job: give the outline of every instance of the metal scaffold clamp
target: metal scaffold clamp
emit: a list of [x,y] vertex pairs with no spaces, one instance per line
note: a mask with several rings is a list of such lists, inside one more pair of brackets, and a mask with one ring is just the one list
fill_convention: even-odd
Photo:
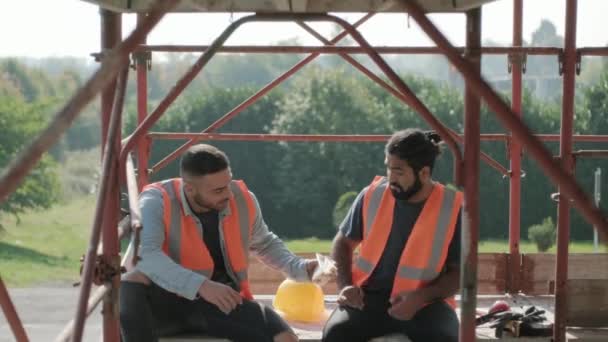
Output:
[[[582,67],[581,68],[582,62],[582,57],[581,53],[577,51],[576,55],[576,59],[575,68],[576,75],[580,75]],[[558,71],[560,76],[562,76],[564,71],[564,54],[563,52],[559,54],[558,55]]]
[[145,65],[147,70],[151,70],[152,52],[150,51],[136,51],[131,54],[131,62],[130,67],[135,70],[137,65]]
[[[126,269],[120,265],[120,256],[117,255],[113,257],[105,255],[97,255],[95,262],[92,281],[95,285],[100,286],[111,281],[114,276],[121,274],[126,272]],[[80,269],[80,274],[82,275],[84,268],[85,256],[83,255],[80,259],[81,264]],[[75,286],[80,283],[74,283]]]
[[508,73],[510,74],[512,71],[513,65],[517,65],[521,66],[521,69],[522,73],[526,73],[527,67],[527,54],[524,52],[512,52],[507,55],[508,61]]

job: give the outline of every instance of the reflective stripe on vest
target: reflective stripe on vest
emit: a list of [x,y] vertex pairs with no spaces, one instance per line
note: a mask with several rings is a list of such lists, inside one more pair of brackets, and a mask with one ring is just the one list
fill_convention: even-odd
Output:
[[[409,236],[401,256],[393,287],[393,294],[422,287],[439,275],[443,268],[450,242],[455,230],[456,222],[462,203],[462,193],[453,191],[440,184],[436,184],[431,194],[427,200]],[[386,245],[392,225],[395,200],[391,193],[387,179],[383,177],[376,177],[368,189],[364,197],[363,210],[364,239],[361,244],[359,257],[355,259],[353,267],[353,282],[359,286],[363,285],[376,266]]]
[[[165,241],[162,248],[164,253],[177,263],[197,273],[210,277],[212,276],[214,267],[213,260],[204,242],[201,231],[192,216],[186,215],[181,200],[182,179],[171,179],[146,186],[161,191],[164,205],[163,220],[165,224]],[[220,222],[220,244],[224,258],[228,261],[226,268],[228,273],[235,276],[242,295],[246,298],[252,298],[247,275],[249,242],[255,217],[255,207],[254,202],[245,184],[241,181],[231,181],[230,188],[232,195],[229,201],[230,214],[225,216]]]

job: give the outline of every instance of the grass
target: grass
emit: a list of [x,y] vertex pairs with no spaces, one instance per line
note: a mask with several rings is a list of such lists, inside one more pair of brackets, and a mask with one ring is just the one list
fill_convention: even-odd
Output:
[[[287,244],[290,249],[295,252],[311,252],[328,253],[331,248],[331,241],[327,240],[321,240],[315,237],[311,238],[287,241]],[[486,241],[481,241],[479,245],[479,253],[501,253],[509,251],[508,241],[500,240],[488,240]],[[571,242],[569,249],[569,253],[594,253],[593,242]],[[537,247],[534,243],[527,241],[522,241],[520,244],[520,249],[521,253],[538,253]],[[547,253],[556,253],[556,248],[554,245]],[[606,252],[606,248],[600,246],[600,252]]]
[[[85,253],[88,243],[94,208],[95,197],[86,197],[58,205],[46,211],[24,213],[18,225],[14,218],[9,216],[0,217],[0,222],[6,231],[0,233],[0,274],[5,282],[12,287],[30,286],[37,284],[70,283],[79,280],[80,257]],[[286,241],[288,248],[294,252],[312,252],[329,253],[332,241],[313,238]],[[479,246],[479,252],[508,252],[508,242],[501,240],[494,241],[482,241]],[[594,253],[592,242],[575,242],[570,245],[570,253]],[[536,245],[523,240],[520,246],[522,253],[537,253]],[[555,246],[548,251],[555,254]],[[605,246],[602,252],[607,252]]]
[[15,218],[7,216],[2,217],[0,222],[6,231],[0,232],[0,274],[5,282],[10,286],[25,286],[35,284],[64,283],[78,280],[79,276],[80,256],[85,253],[93,215],[95,198],[91,197],[85,197],[66,204],[58,205],[46,211],[26,213],[20,216],[21,222],[17,223]]

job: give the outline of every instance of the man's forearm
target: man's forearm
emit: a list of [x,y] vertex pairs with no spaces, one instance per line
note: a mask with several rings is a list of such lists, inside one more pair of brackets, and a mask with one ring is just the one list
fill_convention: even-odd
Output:
[[339,290],[347,286],[352,285],[352,266],[353,250],[349,245],[344,239],[336,238],[333,245],[331,257],[336,262],[337,272],[337,276],[336,280],[337,284]]
[[454,265],[449,265],[444,272],[443,272],[428,286],[422,289],[423,295],[426,299],[426,302],[430,302],[450,297],[458,293],[460,286],[460,270],[458,266]]

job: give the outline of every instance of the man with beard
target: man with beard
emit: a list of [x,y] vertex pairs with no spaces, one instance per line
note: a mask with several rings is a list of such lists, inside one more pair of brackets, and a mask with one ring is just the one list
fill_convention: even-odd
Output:
[[[440,151],[439,145],[440,139],[437,134],[416,129],[408,129],[394,133],[387,144],[385,150],[386,177],[377,176],[371,184],[358,195],[333,241],[332,255],[337,265],[338,272],[337,281],[340,292],[338,298],[339,307],[332,313],[323,331],[323,342],[350,341],[367,341],[372,338],[392,334],[405,334],[412,341],[457,341],[459,323],[454,309],[455,303],[453,298],[459,288],[460,230],[460,213],[463,194],[450,189],[432,179],[433,165]],[[353,259],[353,252],[359,246],[358,256]]]
[[143,228],[141,235],[140,259],[135,268],[122,277],[120,292],[120,314],[122,341],[127,342],[157,341],[160,336],[196,332],[237,341],[297,341],[297,337],[286,322],[271,309],[254,301],[247,278],[248,256],[251,250],[266,264],[281,271],[291,278],[300,281],[309,281],[317,264],[316,260],[304,260],[291,253],[277,236],[269,231],[263,219],[257,200],[242,181],[233,180],[228,158],[223,152],[210,145],[200,144],[190,148],[181,159],[181,177],[147,185],[140,197]]

